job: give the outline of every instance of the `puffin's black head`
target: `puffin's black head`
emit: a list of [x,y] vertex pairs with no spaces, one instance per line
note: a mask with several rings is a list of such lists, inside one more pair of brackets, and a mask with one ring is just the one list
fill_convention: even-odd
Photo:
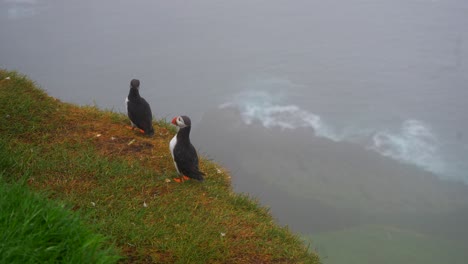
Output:
[[181,128],[188,127],[192,126],[191,125],[191,121],[189,117],[187,116],[178,116],[173,118],[171,123]]
[[141,82],[137,79],[132,79],[130,83],[130,88],[134,88],[139,89],[140,83]]

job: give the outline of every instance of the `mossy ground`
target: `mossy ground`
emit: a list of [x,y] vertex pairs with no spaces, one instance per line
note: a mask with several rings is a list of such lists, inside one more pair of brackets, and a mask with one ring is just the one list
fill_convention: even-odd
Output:
[[18,157],[14,165],[4,169],[9,181],[19,180],[26,172],[28,185],[34,190],[47,191],[50,198],[62,201],[83,218],[85,222],[97,232],[110,238],[122,252],[123,262],[136,263],[320,263],[317,255],[308,251],[299,238],[285,228],[277,226],[268,211],[248,196],[232,193],[229,174],[214,163],[202,158],[200,168],[207,174],[204,183],[189,181],[179,184],[172,180],[177,176],[167,144],[176,131],[164,121],[155,122],[155,136],[150,138],[127,128],[129,121],[124,114],[101,110],[95,107],[80,107],[62,102],[49,96],[25,77],[14,72],[0,71],[0,132],[13,156]]

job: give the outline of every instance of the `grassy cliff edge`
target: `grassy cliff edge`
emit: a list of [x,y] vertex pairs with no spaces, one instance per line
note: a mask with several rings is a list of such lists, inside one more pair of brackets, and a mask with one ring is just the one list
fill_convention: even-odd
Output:
[[215,163],[202,158],[201,169],[207,174],[205,183],[189,181],[179,185],[172,180],[176,175],[167,143],[176,131],[164,121],[155,122],[155,137],[149,138],[124,127],[130,123],[124,114],[100,110],[95,107],[83,107],[61,102],[49,96],[26,77],[15,72],[0,70],[0,132],[6,148],[14,159],[11,166],[1,166],[6,180],[12,182],[22,179],[26,180],[30,189],[41,192],[46,191],[49,198],[60,201],[77,214],[90,229],[109,238],[107,243],[114,243],[126,263],[319,263],[318,255],[308,251],[299,238],[287,229],[276,224],[267,210],[246,195],[234,193],[231,188],[229,174]]

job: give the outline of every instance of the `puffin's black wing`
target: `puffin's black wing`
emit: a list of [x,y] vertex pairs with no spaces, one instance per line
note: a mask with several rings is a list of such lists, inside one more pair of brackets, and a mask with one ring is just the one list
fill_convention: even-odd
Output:
[[186,176],[200,181],[204,181],[203,177],[204,173],[199,170],[199,162],[197,153],[193,145],[189,144],[188,146],[183,147],[180,145],[176,145],[174,149],[174,159],[180,172],[181,173]]
[[127,104],[128,115],[133,124],[135,124],[138,128],[143,130],[147,135],[154,135],[154,130],[152,124],[152,114],[151,109],[147,101],[143,98],[139,98],[139,100],[135,101],[128,101]]

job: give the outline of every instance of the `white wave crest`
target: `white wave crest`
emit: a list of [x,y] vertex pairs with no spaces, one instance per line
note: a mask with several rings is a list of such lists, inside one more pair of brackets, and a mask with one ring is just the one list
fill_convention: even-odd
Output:
[[372,138],[372,144],[369,148],[379,153],[384,156],[390,157],[402,162],[414,164],[427,170],[437,174],[443,174],[446,170],[443,160],[439,155],[439,141],[428,125],[418,120],[406,120],[402,125],[400,130],[395,132],[384,131],[376,132]]
[[283,129],[309,128],[313,128],[317,136],[324,137],[336,141],[340,141],[341,139],[333,130],[333,129],[323,122],[320,116],[304,110],[297,106],[292,104],[286,105],[282,105],[278,103],[278,99],[282,97],[279,94],[276,98],[269,93],[264,91],[246,91],[248,92],[243,92],[236,96],[233,102],[226,103],[220,106],[221,108],[232,107],[236,107],[240,110],[243,121],[249,125],[256,121],[260,122],[264,127],[269,128],[277,127]]
[[296,105],[282,103],[285,97],[278,93],[274,96],[271,92],[254,90],[241,92],[229,102],[221,105],[220,108],[233,107],[239,109],[243,122],[249,125],[258,122],[263,126],[267,128],[293,129],[300,128],[313,128],[316,136],[326,138],[336,142],[343,141],[362,144],[364,148],[370,149],[382,155],[407,164],[413,164],[427,171],[434,173],[442,178],[457,178],[446,175],[447,167],[445,160],[440,155],[440,142],[429,126],[420,120],[407,120],[402,123],[401,128],[394,130],[377,131],[371,128],[342,128],[339,134],[335,128],[324,122],[320,116],[303,109]]

